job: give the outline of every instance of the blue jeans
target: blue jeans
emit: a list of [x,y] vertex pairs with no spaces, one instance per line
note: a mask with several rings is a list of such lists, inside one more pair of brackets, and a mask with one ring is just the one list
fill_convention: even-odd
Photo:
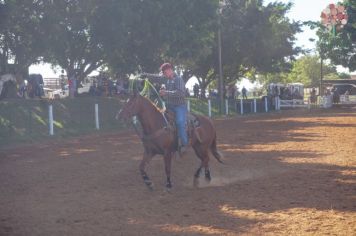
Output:
[[188,146],[188,139],[186,129],[186,118],[187,108],[185,104],[176,106],[170,107],[167,108],[175,113],[175,119],[178,131],[178,135],[180,139],[182,145],[186,146],[187,144]]

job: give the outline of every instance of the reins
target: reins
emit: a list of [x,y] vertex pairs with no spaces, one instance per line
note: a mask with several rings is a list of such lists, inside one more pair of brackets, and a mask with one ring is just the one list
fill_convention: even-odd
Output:
[[[157,107],[157,103],[161,105],[162,106],[161,111],[159,108],[158,110],[161,114],[165,123],[163,128],[157,130],[151,134],[147,135],[143,134],[140,130],[137,124],[137,117],[133,117],[132,122],[132,124],[136,133],[140,138],[143,143],[147,142],[160,136],[166,131],[170,129],[171,127],[166,116],[165,112],[166,108],[165,103],[160,96],[156,89],[148,79],[144,79],[144,85],[142,90],[140,93],[141,96],[145,97],[149,100]],[[129,86],[129,90],[132,91],[138,90],[138,82],[142,82],[142,80],[138,78],[134,78],[136,79],[131,80]],[[153,91],[153,95],[157,98],[157,102],[152,101],[150,97],[151,97],[151,91]]]

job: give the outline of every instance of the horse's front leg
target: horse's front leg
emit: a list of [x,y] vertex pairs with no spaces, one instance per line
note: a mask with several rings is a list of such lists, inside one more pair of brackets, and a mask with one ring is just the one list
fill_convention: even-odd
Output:
[[164,156],[165,170],[167,179],[166,180],[166,186],[167,190],[170,190],[172,188],[171,177],[171,167],[172,153],[168,152],[170,153],[166,153]]
[[146,150],[145,150],[142,161],[141,162],[139,167],[141,175],[147,187],[151,190],[153,189],[153,184],[152,182],[148,176],[145,170],[148,164],[152,159],[154,155]]

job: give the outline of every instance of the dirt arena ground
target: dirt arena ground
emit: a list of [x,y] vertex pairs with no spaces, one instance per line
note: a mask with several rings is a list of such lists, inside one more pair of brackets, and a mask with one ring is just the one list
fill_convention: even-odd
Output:
[[44,143],[0,150],[0,235],[45,235],[251,235],[356,235],[356,109],[336,109],[325,111],[288,111],[283,113],[216,120],[220,150],[224,153],[226,165],[222,165],[211,159],[212,181],[209,185],[201,178],[199,188],[193,188],[193,174],[199,163],[191,150],[184,159],[175,159],[173,163],[173,192],[167,193],[164,188],[164,173],[162,157],[158,157],[151,162],[148,171],[155,184],[155,190],[151,192],[145,187],[138,172],[142,149],[139,139],[132,133],[124,133],[86,136],[59,142],[48,141]]

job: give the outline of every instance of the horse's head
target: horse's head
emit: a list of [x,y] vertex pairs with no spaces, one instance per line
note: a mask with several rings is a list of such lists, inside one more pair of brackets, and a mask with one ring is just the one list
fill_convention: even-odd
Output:
[[134,93],[136,94],[130,96],[126,103],[124,104],[123,108],[119,111],[118,112],[116,116],[116,119],[121,119],[119,120],[127,121],[132,117],[138,114],[139,113],[140,103],[140,97],[142,96],[137,93]]

